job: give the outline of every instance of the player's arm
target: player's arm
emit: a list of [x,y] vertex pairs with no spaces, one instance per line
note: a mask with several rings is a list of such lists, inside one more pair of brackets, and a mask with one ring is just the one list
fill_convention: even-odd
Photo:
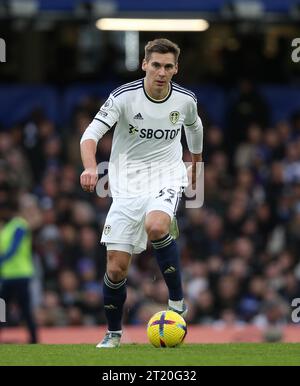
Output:
[[80,177],[80,182],[84,191],[93,192],[97,183],[98,179],[96,156],[97,145],[99,141],[108,130],[112,127],[119,117],[119,112],[112,95],[101,108],[83,134],[80,143],[81,157],[84,169]]
[[96,157],[97,142],[93,139],[84,139],[80,144],[81,157],[84,169],[80,177],[80,182],[83,189],[84,190],[89,192],[93,192],[98,180]]
[[[187,142],[188,147],[191,154],[192,164],[188,171],[189,177],[192,183],[192,187],[195,188],[197,175],[197,171],[199,173],[201,169],[199,163],[202,162],[203,136],[203,126],[200,118],[197,112],[197,106],[195,102],[191,102],[188,107],[187,113],[185,121],[185,131]],[[196,168],[198,163],[198,169]]]
[[[200,162],[202,162],[202,153],[198,154],[191,153],[192,163],[189,173],[190,173],[189,179],[190,179],[193,190],[194,189],[196,188],[196,181],[201,169],[200,166]],[[198,168],[197,170],[197,166],[198,164]]]

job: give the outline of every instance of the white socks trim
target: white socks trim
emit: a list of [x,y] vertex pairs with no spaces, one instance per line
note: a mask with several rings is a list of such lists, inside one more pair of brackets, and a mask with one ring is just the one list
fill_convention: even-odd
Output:
[[111,333],[115,333],[122,334],[122,330],[112,331],[109,330],[106,332]]
[[178,301],[174,301],[169,299],[168,301],[168,305],[173,308],[179,311],[182,311],[183,309],[184,299]]

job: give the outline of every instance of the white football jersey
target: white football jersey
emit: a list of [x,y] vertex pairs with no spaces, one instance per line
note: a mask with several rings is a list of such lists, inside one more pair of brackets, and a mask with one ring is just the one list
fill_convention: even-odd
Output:
[[196,99],[195,94],[173,82],[170,83],[170,89],[166,98],[160,101],[152,99],[146,92],[144,88],[144,78],[121,86],[114,90],[96,115],[95,120],[100,121],[110,128],[115,126],[109,166],[109,183],[111,191],[113,197],[130,197],[155,194],[165,187],[187,186],[187,179],[186,168],[182,160],[181,129],[194,125],[198,118]]

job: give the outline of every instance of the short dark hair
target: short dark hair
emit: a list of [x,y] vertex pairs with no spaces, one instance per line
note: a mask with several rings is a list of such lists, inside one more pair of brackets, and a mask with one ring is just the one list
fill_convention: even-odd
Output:
[[152,41],[149,41],[145,47],[145,60],[147,61],[149,60],[152,53],[155,52],[163,54],[169,53],[173,53],[175,57],[175,62],[177,63],[180,52],[180,49],[178,45],[167,39],[163,38],[159,38]]

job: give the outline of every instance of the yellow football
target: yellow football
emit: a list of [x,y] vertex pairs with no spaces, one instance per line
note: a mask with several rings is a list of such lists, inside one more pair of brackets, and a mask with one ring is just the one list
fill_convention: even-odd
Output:
[[174,347],[180,345],[184,340],[187,333],[187,326],[185,321],[182,316],[171,310],[167,310],[165,311],[161,311],[154,314],[149,321],[147,327],[147,335],[150,342],[153,346],[158,347]]

